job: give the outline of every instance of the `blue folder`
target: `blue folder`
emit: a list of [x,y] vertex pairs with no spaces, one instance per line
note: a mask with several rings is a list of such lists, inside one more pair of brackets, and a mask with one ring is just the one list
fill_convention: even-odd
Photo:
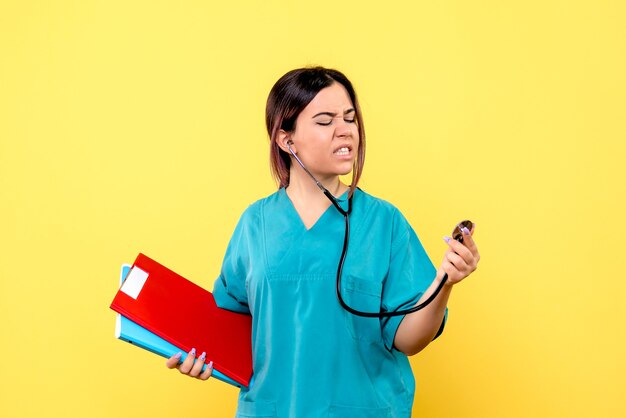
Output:
[[[182,350],[127,318],[117,313],[115,333],[116,338],[125,341],[161,356],[168,358],[177,353],[182,352],[180,363],[186,358],[187,354]],[[215,369],[212,371],[212,378],[216,378],[227,383],[240,388],[241,384],[231,379]],[[121,270],[120,285],[124,280],[130,270],[131,266],[127,264],[123,264]],[[254,376],[250,382],[250,386],[253,384]],[[202,371],[206,370],[206,365],[204,365]]]

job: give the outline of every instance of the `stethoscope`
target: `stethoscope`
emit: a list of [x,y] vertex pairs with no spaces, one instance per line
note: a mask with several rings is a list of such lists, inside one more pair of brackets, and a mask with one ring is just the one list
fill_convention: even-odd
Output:
[[[300,159],[289,146],[294,142],[290,140],[286,143],[289,151],[303,169],[312,179],[337,210],[344,216],[345,226],[344,241],[341,255],[337,270],[336,283],[336,289],[337,297],[341,306],[346,310],[351,313],[358,316],[379,318],[406,315],[420,310],[424,308],[434,300],[444,285],[448,278],[447,272],[431,296],[421,303],[408,309],[400,310],[392,312],[365,312],[357,310],[347,305],[343,299],[341,293],[341,275],[349,243],[350,228],[349,217],[352,210],[352,195],[348,199],[348,211],[344,210],[339,204],[336,199],[313,175],[304,165]],[[463,242],[462,228],[472,228],[472,221],[465,220],[456,225],[452,233],[452,237],[459,242]]]

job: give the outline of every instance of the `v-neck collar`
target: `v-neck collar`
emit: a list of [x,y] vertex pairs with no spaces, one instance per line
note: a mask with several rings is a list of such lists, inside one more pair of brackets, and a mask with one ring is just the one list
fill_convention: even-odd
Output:
[[[307,228],[305,224],[295,206],[286,192],[286,188],[282,187],[284,188],[280,188],[279,192],[287,202],[293,215],[297,220],[304,231],[308,232],[315,228],[331,209],[336,210],[333,204],[329,200],[329,205],[313,224],[310,228]],[[348,194],[351,188],[349,188],[340,196],[335,198],[341,207],[347,206],[344,204],[348,199]]]

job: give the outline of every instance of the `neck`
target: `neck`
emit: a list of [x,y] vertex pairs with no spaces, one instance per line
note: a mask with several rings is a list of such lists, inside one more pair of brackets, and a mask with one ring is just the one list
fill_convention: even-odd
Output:
[[[307,200],[328,200],[324,195],[315,182],[302,168],[295,164],[292,164],[290,171],[290,182],[287,188],[289,194]],[[337,197],[343,194],[348,187],[340,181],[339,176],[336,175],[324,178],[316,176],[317,180],[334,196]]]

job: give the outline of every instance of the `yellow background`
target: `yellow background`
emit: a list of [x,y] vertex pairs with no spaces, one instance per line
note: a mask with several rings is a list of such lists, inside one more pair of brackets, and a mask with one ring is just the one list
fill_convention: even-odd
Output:
[[414,417],[623,417],[626,367],[624,236],[626,205],[626,7],[623,1],[470,1],[416,2],[175,1],[1,1],[0,6],[0,312],[1,321],[0,417],[233,417],[238,391],[218,381],[199,382],[165,369],[163,360],[113,338],[114,314],[108,307],[116,291],[120,264],[132,261],[140,250],[210,290],[237,218],[249,203],[276,190],[269,173],[263,108],[271,86],[285,71],[312,63],[339,68],[352,80],[361,99],[369,148],[362,188],[397,205],[409,219],[437,266],[446,247],[442,239],[457,221],[467,217],[477,223],[476,238],[483,258],[478,271],[452,291],[448,326],[441,338],[411,360],[417,382]]

